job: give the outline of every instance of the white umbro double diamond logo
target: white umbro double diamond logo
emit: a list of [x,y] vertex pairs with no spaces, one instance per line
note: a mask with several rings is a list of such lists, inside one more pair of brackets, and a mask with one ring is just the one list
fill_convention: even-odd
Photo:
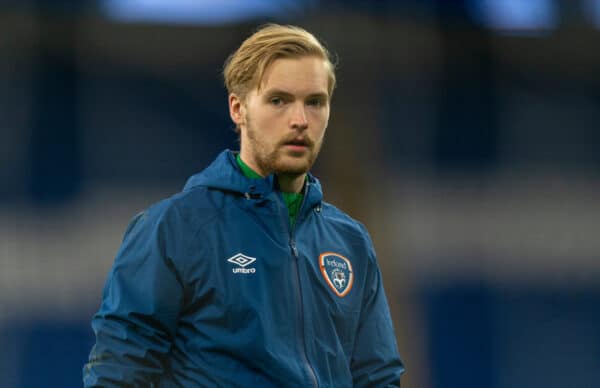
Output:
[[256,268],[245,268],[249,265],[255,262],[257,258],[250,257],[245,255],[241,253],[239,253],[226,260],[229,262],[238,266],[239,267],[232,268],[232,273],[238,273],[247,274],[256,272]]
[[227,260],[228,262],[236,264],[241,267],[245,267],[250,264],[257,260],[255,259],[257,258],[250,257],[245,255],[241,253],[238,253]]

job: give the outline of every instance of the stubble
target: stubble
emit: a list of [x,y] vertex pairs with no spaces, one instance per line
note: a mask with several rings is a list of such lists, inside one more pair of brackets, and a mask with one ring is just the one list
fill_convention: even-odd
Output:
[[285,150],[284,144],[293,139],[293,134],[290,139],[284,139],[275,144],[274,148],[270,149],[265,143],[260,140],[259,129],[255,128],[250,117],[246,114],[246,124],[247,138],[254,152],[254,160],[260,170],[264,172],[287,175],[293,178],[299,176],[308,172],[314,163],[321,147],[321,143],[315,143],[312,139],[308,139],[308,157],[302,157],[302,163],[295,162],[287,163],[283,159],[294,159],[294,156],[284,156]]

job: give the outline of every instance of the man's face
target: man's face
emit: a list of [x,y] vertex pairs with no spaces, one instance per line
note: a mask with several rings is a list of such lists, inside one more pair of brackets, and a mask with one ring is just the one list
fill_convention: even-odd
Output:
[[248,165],[261,175],[265,176],[271,173],[294,175],[302,175],[311,168],[320,150],[329,118],[328,71],[326,61],[316,57],[309,56],[298,58],[281,58],[274,61],[266,68],[260,90],[256,88],[249,92],[243,102],[232,94],[229,99],[231,117],[240,128],[241,144],[241,157]]

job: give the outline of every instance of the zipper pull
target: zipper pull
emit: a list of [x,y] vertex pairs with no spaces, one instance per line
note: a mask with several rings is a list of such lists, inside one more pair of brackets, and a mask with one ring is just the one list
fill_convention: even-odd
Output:
[[245,199],[249,200],[252,199],[260,199],[262,198],[262,194],[258,193],[246,192],[244,194]]
[[294,240],[291,240],[290,243],[291,248],[293,253],[296,259],[297,257],[298,259],[298,251]]

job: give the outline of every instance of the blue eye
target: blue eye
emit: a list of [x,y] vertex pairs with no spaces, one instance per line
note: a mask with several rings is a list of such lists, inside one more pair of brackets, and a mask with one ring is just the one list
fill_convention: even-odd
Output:
[[323,105],[323,103],[321,99],[311,99],[307,101],[307,105],[312,106],[319,107]]
[[278,97],[274,97],[270,99],[270,103],[273,105],[278,106],[282,104],[283,102],[284,101],[280,98]]

